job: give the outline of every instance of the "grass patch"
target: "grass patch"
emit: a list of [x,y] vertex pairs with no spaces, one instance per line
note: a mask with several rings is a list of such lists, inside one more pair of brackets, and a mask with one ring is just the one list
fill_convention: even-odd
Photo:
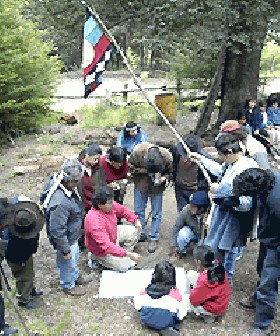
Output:
[[142,104],[126,106],[125,107],[119,106],[108,106],[105,104],[101,104],[93,107],[85,106],[81,108],[81,113],[83,116],[83,121],[80,125],[85,128],[100,127],[107,127],[122,126],[125,121],[132,120],[139,123],[143,124],[152,123],[156,121],[156,113],[152,107],[147,103]]

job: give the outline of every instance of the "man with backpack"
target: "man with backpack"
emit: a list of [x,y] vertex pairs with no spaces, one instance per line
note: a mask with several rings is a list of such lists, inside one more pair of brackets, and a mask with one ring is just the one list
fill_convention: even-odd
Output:
[[61,166],[61,171],[52,178],[47,186],[41,196],[41,203],[43,206],[47,221],[47,235],[57,254],[57,266],[61,285],[65,294],[73,296],[81,296],[85,294],[85,290],[76,285],[84,284],[88,281],[80,277],[78,267],[79,251],[78,240],[81,234],[82,218],[82,203],[81,198],[77,190],[77,186],[80,182],[83,175],[83,167],[77,159],[66,159]]

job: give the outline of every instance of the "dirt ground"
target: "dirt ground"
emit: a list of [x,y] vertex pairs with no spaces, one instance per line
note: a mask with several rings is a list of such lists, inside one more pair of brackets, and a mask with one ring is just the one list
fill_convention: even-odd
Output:
[[[43,290],[42,307],[37,310],[30,311],[22,309],[22,313],[25,318],[32,335],[157,335],[157,332],[148,329],[140,322],[139,317],[133,306],[132,298],[106,300],[98,298],[100,271],[91,271],[87,265],[87,252],[82,252],[80,256],[80,270],[82,274],[90,274],[92,281],[86,285],[87,293],[84,297],[78,299],[66,297],[60,289],[56,272],[54,251],[46,237],[45,228],[41,234],[39,252],[34,256],[37,288]],[[59,141],[60,134],[56,135],[34,135],[17,140],[15,147],[3,147],[1,151],[0,164],[0,196],[10,197],[23,194],[38,202],[41,190],[51,171],[44,169],[38,172],[19,175],[14,174],[13,168],[19,157],[31,158],[44,156],[47,161],[49,154],[46,150],[47,142],[57,143],[61,153],[70,154],[77,154],[80,150],[77,146],[65,145]],[[237,262],[237,268],[229,308],[222,320],[213,324],[206,324],[197,317],[189,316],[181,323],[181,335],[243,335],[249,329],[254,318],[254,311],[242,309],[238,304],[239,300],[251,293],[257,280],[256,270],[256,262],[258,246],[257,241],[248,244],[241,260]],[[163,218],[160,230],[159,255],[146,266],[151,269],[160,260],[168,259],[169,245],[171,231],[177,216],[174,191],[170,186],[164,194],[163,211]],[[11,305],[7,303],[6,316],[7,322],[20,326],[19,322]],[[194,268],[191,251],[185,259],[178,261],[176,266],[183,267],[187,270]],[[124,204],[130,209],[133,209],[133,186],[129,185]],[[278,314],[273,325],[274,335],[280,335],[280,314],[278,305]],[[137,250],[144,258],[148,256],[147,247],[147,242],[138,244]],[[15,285],[8,267],[4,261],[5,269],[11,281],[13,289],[12,294],[15,299]],[[80,134],[84,132],[77,126],[68,129],[69,134]],[[24,334],[21,327],[20,335]]]

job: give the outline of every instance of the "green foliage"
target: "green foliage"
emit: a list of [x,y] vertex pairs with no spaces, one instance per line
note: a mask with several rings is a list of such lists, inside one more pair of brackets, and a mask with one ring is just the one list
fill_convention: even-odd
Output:
[[0,59],[0,87],[1,91],[0,102],[0,111],[1,131],[6,131],[19,129],[25,131],[36,127],[39,125],[42,118],[49,110],[52,95],[57,74],[61,65],[57,58],[48,56],[52,48],[51,44],[44,40],[44,33],[38,30],[35,25],[31,20],[23,18],[19,11],[23,3],[21,0],[16,2],[9,0],[2,0],[0,4],[0,44],[1,48]]
[[142,124],[154,122],[156,119],[156,113],[152,107],[147,104],[142,104],[123,107],[115,106],[108,106],[104,104],[104,105],[89,106],[85,105],[81,110],[81,114],[83,117],[82,127],[88,128],[97,127],[110,127],[121,126],[127,120],[133,120]]
[[262,51],[261,63],[260,68],[261,66],[261,75],[265,76],[266,77],[279,76],[280,74],[280,46],[276,43],[277,42],[273,40],[271,41],[267,41]]

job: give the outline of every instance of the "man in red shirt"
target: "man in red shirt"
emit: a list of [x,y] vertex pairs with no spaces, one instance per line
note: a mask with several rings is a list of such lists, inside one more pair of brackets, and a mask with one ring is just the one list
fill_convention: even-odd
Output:
[[125,149],[121,148],[113,147],[109,149],[108,154],[101,157],[100,160],[100,164],[105,172],[106,178],[106,183],[112,185],[114,192],[114,200],[119,203],[123,205],[123,201],[126,190],[127,180],[126,181],[128,170],[127,153]]
[[[142,227],[137,215],[130,211],[124,206],[113,201],[113,192],[111,188],[107,187],[102,187],[101,189],[95,192],[92,198],[92,207],[85,218],[85,244],[90,252],[93,254],[93,258],[105,267],[108,268],[119,271],[124,272],[135,266],[137,261],[140,260],[140,255],[136,253],[132,252],[138,240]],[[124,218],[129,222],[133,225],[117,225],[117,218]],[[119,246],[123,242],[125,249]]]

